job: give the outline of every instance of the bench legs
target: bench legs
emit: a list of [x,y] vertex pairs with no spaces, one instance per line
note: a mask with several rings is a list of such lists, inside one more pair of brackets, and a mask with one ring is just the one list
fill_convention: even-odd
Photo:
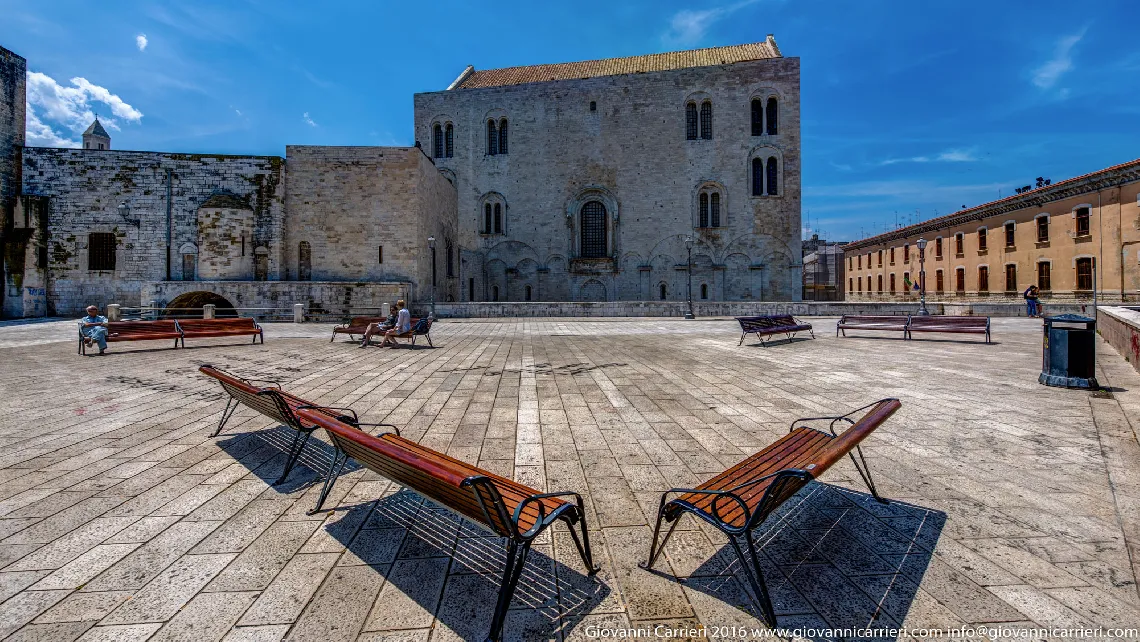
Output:
[[312,515],[320,511],[332,488],[347,462],[348,458],[347,454],[338,448],[334,452],[333,456],[330,462],[329,468],[326,474],[321,494],[319,496],[316,506],[306,514]]
[[743,535],[748,549],[748,558],[743,552],[736,536],[729,536],[730,541],[741,563],[742,569],[747,576],[750,584],[760,603],[763,618],[770,628],[776,628],[777,624],[775,613],[759,562],[751,530],[745,530]]
[[502,632],[507,612],[512,598],[525,565],[532,541],[528,540],[521,543],[511,538],[508,546],[506,566],[490,628],[487,638],[487,642],[499,642],[502,638]]
[[855,453],[848,453],[859,474],[864,481],[875,500],[882,504],[887,504],[890,502],[879,495],[872,479],[869,467],[859,446],[856,446],[855,450],[858,454],[858,460],[856,460]]
[[299,458],[300,455],[312,434],[312,430],[304,431],[304,438],[301,437],[301,431],[296,431],[291,445],[288,457],[283,471],[278,479],[271,484],[275,486],[284,482]]
[[226,406],[222,414],[221,419],[215,431],[209,436],[212,438],[217,436],[222,430],[225,424],[235,411],[239,405],[235,399],[231,397],[228,401]]
[[663,539],[658,543],[661,528],[665,513],[666,497],[663,495],[660,505],[656,525],[651,543],[648,561],[638,565],[647,570],[651,569],[656,560],[664,549],[665,545],[673,533],[680,520],[680,516],[673,521]]

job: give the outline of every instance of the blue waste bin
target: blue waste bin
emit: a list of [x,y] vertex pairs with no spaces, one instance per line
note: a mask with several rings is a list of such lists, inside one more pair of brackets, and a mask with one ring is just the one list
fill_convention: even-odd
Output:
[[1043,366],[1039,379],[1039,383],[1050,386],[1085,389],[1100,389],[1095,377],[1095,357],[1096,319],[1070,314],[1044,317],[1043,330]]

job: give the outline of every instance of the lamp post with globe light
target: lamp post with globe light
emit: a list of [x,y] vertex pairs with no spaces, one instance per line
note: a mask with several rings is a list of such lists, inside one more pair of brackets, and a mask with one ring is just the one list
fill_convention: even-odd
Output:
[[685,243],[687,250],[687,266],[688,286],[687,290],[688,298],[688,310],[684,317],[686,319],[696,319],[693,312],[692,293],[692,269],[691,252],[694,245],[694,242],[691,236],[685,236]]
[[925,248],[928,242],[923,238],[919,238],[916,242],[919,251],[920,267],[919,279],[920,295],[920,307],[916,314],[920,316],[929,316],[930,314],[926,306],[926,298],[925,300],[926,288],[924,263],[925,255]]
[[436,283],[436,259],[435,236],[430,236],[427,238],[431,255],[431,279],[430,302],[430,316],[433,321],[435,319],[434,302],[434,298]]

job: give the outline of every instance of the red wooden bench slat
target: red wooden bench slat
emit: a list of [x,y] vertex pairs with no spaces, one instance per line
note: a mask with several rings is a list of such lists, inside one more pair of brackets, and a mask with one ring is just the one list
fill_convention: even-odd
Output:
[[359,316],[355,317],[351,317],[348,323],[334,326],[332,330],[332,338],[335,339],[335,335],[341,333],[352,335],[364,335],[370,325],[374,323],[381,324],[387,320],[387,316]]
[[[175,339],[175,347],[183,335],[177,324],[174,320],[156,320],[152,321],[110,321],[103,324],[107,330],[106,341],[111,342],[171,339]],[[79,346],[79,353],[85,353],[85,338],[82,333],[83,325],[80,321]]]

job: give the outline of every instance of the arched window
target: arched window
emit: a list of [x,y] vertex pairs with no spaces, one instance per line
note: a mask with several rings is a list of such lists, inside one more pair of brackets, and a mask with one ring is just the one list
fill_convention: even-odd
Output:
[[307,281],[311,280],[311,246],[309,242],[305,241],[299,242],[298,263],[298,281]]
[[498,286],[493,286],[492,289],[492,301],[497,302],[499,299],[499,290]]
[[454,157],[454,128],[452,124],[448,123],[445,129],[445,156],[449,158]]
[[484,207],[484,219],[483,234],[491,234],[493,229],[492,226],[492,205],[488,202]]
[[532,288],[530,285],[526,285],[524,293],[524,300],[528,302],[532,300]]
[[505,118],[500,120],[498,136],[499,137],[498,152],[500,154],[508,154],[508,122]]
[[667,296],[667,287],[665,283],[661,283],[659,286],[659,300],[666,300]]
[[767,102],[767,135],[776,135],[778,132],[778,114],[777,99],[774,97],[770,97]]
[[720,194],[714,192],[711,196],[711,227],[720,227]]
[[687,103],[685,108],[686,120],[686,140],[696,140],[698,136],[698,124],[697,109],[694,102]]
[[764,193],[763,187],[764,161],[760,158],[754,158],[751,162],[751,172],[752,196],[762,196]]
[[709,194],[702,192],[699,196],[699,222],[698,227],[704,228],[708,227],[709,219]]
[[433,126],[432,139],[433,158],[439,158],[443,157],[443,150],[444,146],[442,126],[437,123]]
[[707,284],[702,283],[700,287],[700,297],[703,301],[708,298],[708,288]]
[[767,195],[777,195],[778,181],[778,169],[776,157],[772,156],[767,159],[766,173],[767,191]]
[[494,234],[503,234],[502,213],[501,204],[495,202],[494,207]]
[[758,98],[754,98],[751,102],[751,136],[758,136],[764,134],[763,115],[763,107],[762,100]]
[[494,120],[488,120],[487,125],[487,155],[496,155],[498,152],[498,138],[496,125]]
[[712,102],[707,100],[702,103],[700,110],[700,138],[707,140],[712,139]]
[[600,201],[589,201],[581,209],[581,257],[586,258],[605,258],[607,251],[606,208]]

